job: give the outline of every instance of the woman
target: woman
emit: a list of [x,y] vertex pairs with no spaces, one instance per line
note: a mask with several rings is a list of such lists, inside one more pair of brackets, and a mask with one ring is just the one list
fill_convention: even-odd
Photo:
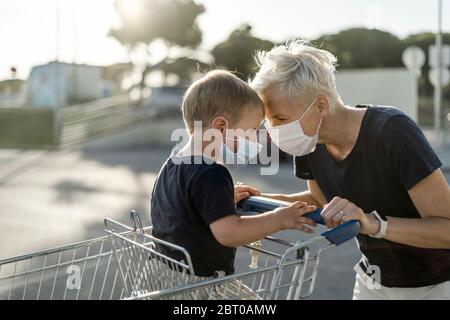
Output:
[[[303,41],[299,40],[274,48],[268,52],[258,54],[260,69],[251,84],[260,94],[265,104],[268,131],[272,139],[282,150],[295,156],[295,176],[308,180],[308,190],[297,194],[283,195],[265,194],[272,198],[290,201],[303,201],[323,208],[322,215],[328,227],[333,227],[352,219],[360,220],[362,226],[358,238],[362,259],[355,267],[357,273],[353,299],[450,299],[450,189],[440,169],[442,165],[417,124],[397,108],[361,105],[353,107],[344,105],[336,89],[334,77],[336,58],[329,52],[312,47]],[[373,285],[372,279],[379,280]]]

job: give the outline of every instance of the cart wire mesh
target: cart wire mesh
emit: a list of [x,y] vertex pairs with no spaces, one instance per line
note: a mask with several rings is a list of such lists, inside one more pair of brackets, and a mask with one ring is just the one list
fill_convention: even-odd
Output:
[[33,253],[0,261],[0,299],[43,300],[106,299],[118,299],[123,298],[123,288],[116,262],[113,258],[113,252],[110,237],[102,237],[90,240]]

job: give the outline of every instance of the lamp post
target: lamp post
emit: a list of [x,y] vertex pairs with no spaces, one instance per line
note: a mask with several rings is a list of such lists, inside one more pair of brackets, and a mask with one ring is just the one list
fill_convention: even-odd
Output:
[[55,0],[55,53],[54,74],[54,86],[56,99],[53,111],[53,135],[55,147],[59,146],[61,138],[61,114],[60,110],[62,101],[61,102],[60,81],[60,72],[58,62],[59,58],[60,44],[60,0]]
[[55,61],[57,62],[59,59],[59,53],[60,29],[60,4],[59,0],[55,0]]
[[434,127],[436,136],[439,140],[440,136],[441,110],[442,73],[442,0],[438,0],[438,29],[436,34],[435,43],[436,48],[437,52],[437,71],[436,75],[437,79],[437,84],[434,91]]
[[435,39],[435,45],[430,46],[429,51],[429,63],[431,68],[429,75],[430,81],[434,87],[434,127],[436,142],[441,143],[445,143],[446,136],[443,132],[442,123],[442,87],[445,87],[450,81],[450,73],[448,69],[450,65],[450,45],[446,44],[442,45],[442,0],[438,0],[438,30]]

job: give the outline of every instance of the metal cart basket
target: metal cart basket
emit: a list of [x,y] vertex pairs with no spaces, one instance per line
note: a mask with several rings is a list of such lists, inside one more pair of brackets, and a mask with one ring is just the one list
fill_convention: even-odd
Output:
[[[354,238],[359,230],[359,222],[351,221],[302,242],[291,243],[280,238],[268,237],[257,242],[239,248],[240,252],[249,252],[249,267],[229,276],[219,273],[214,277],[204,278],[196,276],[189,253],[186,249],[153,236],[151,227],[143,228],[138,213],[131,211],[132,227],[107,218],[105,220],[105,229],[107,236],[16,257],[0,260],[0,299],[221,299],[296,299],[308,297],[313,292],[321,254],[330,248]],[[286,203],[270,200],[260,197],[251,197],[240,203],[241,210],[247,214],[267,211]],[[319,210],[307,215],[317,222],[322,223]],[[173,259],[173,255],[182,259]]]

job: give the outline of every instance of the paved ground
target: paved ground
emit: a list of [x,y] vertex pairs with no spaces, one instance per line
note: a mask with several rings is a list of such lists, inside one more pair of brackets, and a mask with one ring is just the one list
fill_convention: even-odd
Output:
[[[149,197],[157,172],[169,153],[169,149],[161,148],[107,151],[97,152],[88,151],[57,152],[2,150],[0,156],[0,259],[37,250],[103,235],[103,218],[106,216],[127,222],[130,209],[137,209],[144,217],[144,223],[149,225]],[[329,252],[323,259],[316,290],[313,298],[330,298],[349,299],[352,292],[354,273],[351,267],[360,257],[353,241]],[[306,186],[304,182],[293,177],[291,164],[287,163],[282,165],[279,175],[268,177],[259,176],[257,167],[242,168],[232,172],[235,179],[254,185],[266,192],[294,192],[304,190]],[[450,148],[442,147],[439,154],[446,167],[450,166]],[[239,271],[249,264],[249,256],[239,254],[236,263]],[[299,232],[283,232],[281,236],[293,241],[303,237]],[[447,180],[450,174],[447,170]]]

